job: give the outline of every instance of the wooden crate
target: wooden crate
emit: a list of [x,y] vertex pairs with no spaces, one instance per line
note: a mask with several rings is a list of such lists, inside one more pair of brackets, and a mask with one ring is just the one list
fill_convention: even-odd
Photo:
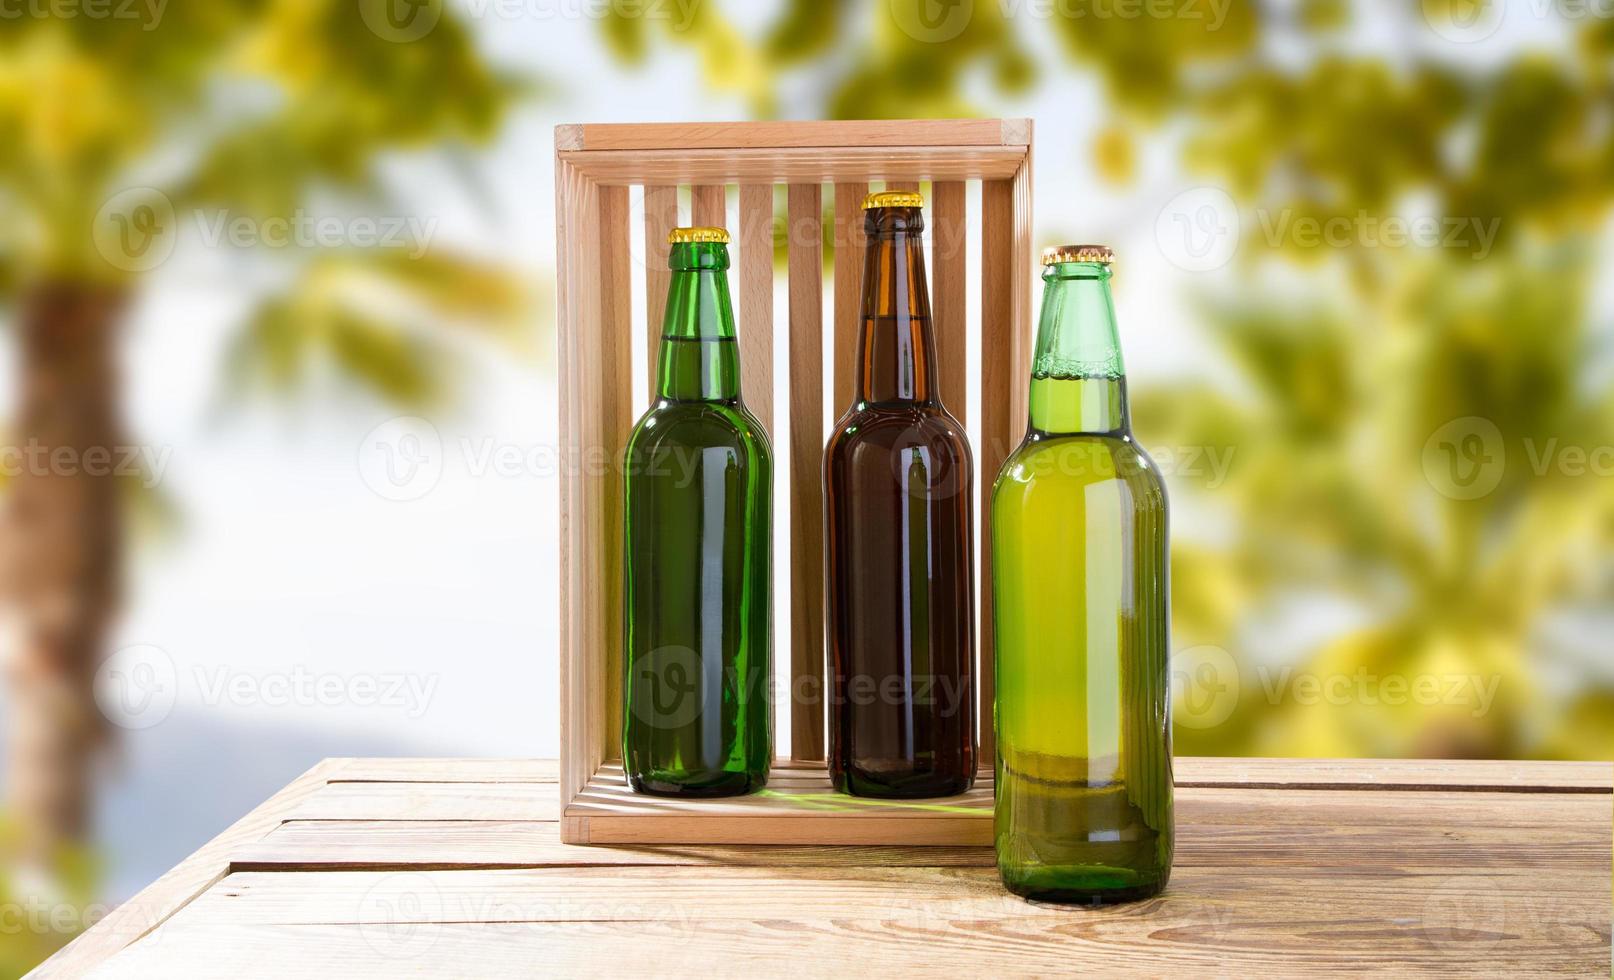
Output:
[[[555,130],[561,428],[569,465],[561,492],[561,798],[563,839],[577,843],[984,844],[991,837],[992,688],[985,491],[980,487],[979,684],[983,772],[966,797],[915,803],[860,800],[834,794],[825,771],[822,455],[825,438],[824,370],[830,370],[835,412],[851,403],[862,262],[862,198],[872,180],[907,189],[929,180],[930,272],[943,401],[962,421],[979,412],[981,473],[989,480],[1023,433],[1031,338],[1031,124],[1029,119],[714,124],[566,125]],[[653,386],[652,370],[633,378],[631,330],[644,331],[653,366],[667,287],[665,234],[678,223],[678,187],[690,186],[693,224],[724,225],[726,184],[740,188],[735,271],[745,401],[771,432],[790,429],[789,459],[776,459],[776,472],[790,481],[791,513],[775,515],[775,535],[791,539],[791,568],[776,581],[776,605],[791,603],[791,636],[775,640],[775,670],[790,670],[792,758],[779,760],[765,792],[739,799],[683,802],[637,795],[627,790],[620,766],[622,478],[617,465],[633,423],[632,385]],[[772,398],[775,186],[787,186],[789,337],[789,405],[776,417]],[[982,357],[979,406],[966,404],[966,277],[979,275]],[[630,235],[644,234],[646,322],[632,323]],[[832,186],[834,255],[831,312],[824,311],[822,218],[825,184]],[[981,228],[966,227],[966,181],[981,181]],[[629,188],[643,186],[644,227],[630,228]],[[966,269],[966,234],[981,235],[981,270]],[[827,319],[834,353],[827,368],[821,352]]]

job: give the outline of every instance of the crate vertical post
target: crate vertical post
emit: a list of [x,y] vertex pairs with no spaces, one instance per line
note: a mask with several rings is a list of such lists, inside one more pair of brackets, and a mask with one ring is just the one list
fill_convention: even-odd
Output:
[[[991,629],[986,547],[977,573],[982,778],[970,793],[941,801],[863,801],[832,793],[826,770],[821,477],[826,379],[835,409],[848,402],[857,322],[862,195],[871,183],[910,189],[930,180],[934,303],[944,402],[962,419],[979,419],[982,474],[988,484],[1025,425],[1025,389],[1031,343],[1031,126],[1028,120],[916,120],[723,124],[567,125],[556,129],[556,191],[561,427],[567,463],[561,489],[561,801],[563,839],[575,843],[981,844],[991,841]],[[739,185],[738,288],[746,398],[773,433],[788,431],[792,511],[775,519],[775,535],[791,539],[791,567],[776,580],[776,608],[792,609],[792,634],[776,638],[777,689],[791,697],[791,757],[777,760],[766,792],[728,800],[680,801],[634,795],[626,787],[620,764],[622,474],[619,457],[631,426],[631,392],[653,379],[632,376],[632,330],[644,332],[652,375],[666,285],[665,234],[677,220],[678,189],[690,188],[694,224],[724,224],[729,185]],[[779,407],[772,402],[773,192],[786,187],[788,341],[783,345],[790,391]],[[966,405],[966,244],[973,234],[982,242],[980,405]],[[629,238],[644,234],[647,323],[631,322]],[[830,310],[824,310],[824,188],[832,193]],[[970,228],[964,203],[968,182],[981,185],[981,227]],[[644,226],[630,229],[629,192],[643,188]],[[978,533],[986,543],[985,485]]]

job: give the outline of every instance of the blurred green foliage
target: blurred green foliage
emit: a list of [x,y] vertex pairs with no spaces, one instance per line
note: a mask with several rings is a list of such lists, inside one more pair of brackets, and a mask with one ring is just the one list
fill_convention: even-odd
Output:
[[[403,407],[418,408],[445,395],[460,327],[538,346],[524,334],[532,299],[514,269],[433,247],[430,234],[401,250],[377,235],[377,218],[408,218],[410,205],[391,196],[380,174],[388,157],[430,151],[446,155],[491,139],[531,82],[493,71],[456,17],[436,11],[424,30],[406,38],[385,4],[339,0],[210,0],[197,3],[100,5],[100,16],[67,4],[64,16],[10,15],[0,33],[0,305],[34,318],[26,329],[94,349],[73,351],[75,363],[101,363],[119,330],[62,330],[48,310],[74,306],[17,302],[37,291],[63,296],[116,294],[105,307],[122,315],[168,254],[148,252],[158,235],[180,240],[188,227],[245,225],[252,261],[273,268],[276,282],[245,320],[227,364],[230,395],[262,388],[281,396],[329,379]],[[11,800],[26,849],[0,837],[0,912],[46,908],[48,927],[7,921],[0,951],[0,975],[19,975],[90,923],[80,913],[95,890],[87,862],[39,853],[39,841],[68,840],[83,823],[37,801],[65,799],[91,765],[87,743],[71,737],[23,739],[13,730],[10,745],[73,746],[55,753],[13,751],[7,761],[37,789],[31,800]],[[97,416],[96,407],[60,403],[61,380],[24,355],[15,367],[38,413],[64,418]],[[275,249],[275,230],[304,226],[314,217],[361,216],[359,230]],[[117,522],[70,510],[56,521],[67,544]],[[100,654],[91,641],[40,666],[78,679],[92,675],[94,665],[67,661]],[[72,731],[76,718],[97,718],[93,703],[68,711],[16,714]],[[56,602],[82,604],[81,615],[99,622],[107,596],[77,594],[70,579]],[[138,527],[142,515],[168,523],[161,501],[147,493],[128,495]],[[89,685],[63,681],[60,687],[89,702]],[[102,233],[112,219],[123,219],[123,236],[109,239]],[[38,554],[21,554],[21,565],[51,565]],[[130,229],[145,235],[137,252],[128,248]],[[139,200],[142,211],[117,211],[124,200]]]
[[[1173,554],[1175,644],[1228,650],[1238,676],[1217,676],[1238,704],[1226,719],[1178,726],[1180,752],[1224,754],[1607,758],[1614,755],[1608,622],[1562,631],[1566,616],[1607,613],[1614,598],[1614,475],[1589,472],[1574,453],[1614,452],[1609,324],[1595,322],[1594,295],[1614,176],[1614,22],[1533,8],[1563,33],[1559,47],[1480,58],[1440,29],[1487,11],[1480,0],[1409,0],[1385,12],[1394,45],[1366,46],[1348,37],[1361,11],[1342,0],[1291,4],[1173,2],[1164,16],[1118,16],[1124,5],[1098,0],[1046,4],[905,0],[864,4],[791,0],[758,38],[746,40],[708,3],[692,34],[724,38],[722,60],[694,36],[714,88],[746,93],[759,116],[777,113],[785,86],[810,77],[823,114],[844,119],[974,114],[984,78],[997,100],[1089,72],[1103,83],[1108,117],[1091,136],[1096,172],[1119,186],[1132,180],[1145,140],[1172,145],[1191,183],[1216,183],[1234,196],[1246,231],[1233,266],[1196,300],[1221,364],[1187,381],[1135,388],[1133,411],[1145,444],[1210,450],[1233,461],[1223,481],[1173,477],[1181,508]],[[1376,227],[1420,214],[1461,219],[1470,231],[1460,244],[1386,244],[1359,233],[1332,247],[1262,230],[1307,219]],[[1500,474],[1489,493],[1455,493],[1439,468],[1484,433]],[[642,56],[656,29],[621,6],[604,28],[619,50]],[[1340,697],[1299,698],[1298,676],[1336,682]],[[1481,248],[1473,229],[1495,230]],[[744,82],[723,66],[747,65]]]
[[0,933],[6,940],[0,943],[0,978],[21,977],[106,913],[107,909],[95,900],[94,887],[99,875],[92,857],[77,849],[64,849],[53,856],[45,873],[49,886],[42,889],[37,881],[19,880],[19,869],[31,867],[29,862],[19,860],[20,833],[14,825],[0,817],[0,917]]
[[[142,275],[119,267],[95,248],[97,214],[128,186],[152,187],[171,204],[181,232],[189,215],[212,215],[268,228],[270,221],[297,221],[305,208],[348,205],[370,215],[409,215],[409,204],[390,196],[377,166],[386,156],[484,143],[494,136],[512,104],[533,88],[533,81],[494,71],[478,52],[463,23],[446,14],[420,37],[401,44],[372,28],[364,4],[334,0],[220,0],[204,4],[167,4],[157,24],[119,17],[19,18],[0,33],[0,201],[9,233],[0,239],[0,301],[42,280],[118,281],[134,289]],[[445,346],[430,327],[471,323],[513,334],[531,305],[512,270],[438,251],[332,247],[280,249],[287,287],[247,322],[233,366],[237,378],[251,377],[282,390],[331,370],[359,382],[381,397],[410,405],[439,392]]]

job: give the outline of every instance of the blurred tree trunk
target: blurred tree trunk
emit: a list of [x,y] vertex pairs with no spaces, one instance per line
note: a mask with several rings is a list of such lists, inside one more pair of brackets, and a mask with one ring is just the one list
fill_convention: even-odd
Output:
[[94,679],[118,596],[122,547],[122,514],[116,475],[120,439],[116,330],[127,302],[121,287],[56,281],[37,284],[25,293],[19,313],[18,362],[20,396],[13,439],[15,454],[4,460],[10,484],[0,522],[0,588],[9,685],[7,791],[9,807],[20,822],[28,852],[40,858],[58,845],[83,840],[89,833],[93,763],[106,724],[95,703]]

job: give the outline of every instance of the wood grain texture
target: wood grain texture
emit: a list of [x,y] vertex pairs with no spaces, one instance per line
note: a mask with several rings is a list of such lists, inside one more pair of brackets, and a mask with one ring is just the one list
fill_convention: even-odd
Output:
[[[981,445],[977,447],[983,486],[990,486],[1023,433],[1014,427],[1014,386],[1028,384],[1028,378],[1016,374],[1015,341],[1015,263],[1012,251],[1015,242],[1014,189],[1011,180],[982,183],[981,358]],[[980,564],[978,570],[980,621],[978,679],[982,705],[994,703],[992,592],[986,585],[991,582],[991,495],[983,491],[979,498]],[[981,725],[981,761],[995,758],[995,732],[989,724]]]
[[[1360,870],[1390,867],[1483,867],[1510,863],[1543,871],[1595,865],[1606,852],[1608,793],[1465,793],[1448,790],[1237,790],[1227,787],[1181,788],[1176,800],[1179,835],[1175,865]],[[273,869],[563,866],[601,864],[773,864],[779,866],[885,864],[994,866],[988,846],[774,846],[763,850],[731,845],[611,845],[583,848],[562,844],[554,820],[287,820],[261,840],[236,848],[229,857],[232,869]],[[1385,848],[1386,835],[1393,835],[1399,847]],[[1530,840],[1531,848],[1520,850],[1520,839]]]
[[561,125],[556,128],[557,149],[570,151],[593,150],[624,150],[774,148],[897,147],[924,145],[978,146],[1025,145],[1029,139],[1026,120],[962,119],[894,120],[770,121],[747,123],[621,123]]
[[789,183],[822,182],[869,182],[893,172],[913,173],[930,180],[1011,179],[1019,170],[1025,154],[1025,146],[936,146],[885,147],[866,146],[822,149],[763,149],[588,151],[562,153],[563,159],[593,180],[604,185],[667,185],[772,182]]
[[832,413],[837,416],[851,405],[855,396],[856,358],[860,355],[857,347],[860,321],[862,267],[866,242],[863,230],[862,201],[868,190],[867,182],[836,183],[834,190],[834,217],[832,379]]
[[[1177,787],[1296,788],[1351,790],[1433,790],[1459,792],[1570,793],[1608,794],[1614,791],[1614,762],[1585,762],[1473,760],[1397,760],[1178,757],[1173,761]],[[415,782],[434,783],[557,782],[559,765],[552,759],[510,758],[399,758],[334,759],[324,769],[328,782]],[[781,761],[774,770],[783,780],[822,770],[821,764]]]
[[646,387],[650,398],[654,400],[658,389],[658,362],[660,342],[671,275],[668,265],[669,246],[667,240],[669,232],[678,225],[677,187],[672,186],[650,186],[644,188],[644,231],[645,287],[647,318],[645,326],[646,346]]
[[823,594],[824,557],[822,495],[823,413],[823,252],[821,187],[817,184],[791,184],[787,192],[789,356],[789,408],[791,504],[790,523],[791,560],[790,591],[792,629],[790,655],[790,695],[792,703],[791,754],[798,761],[822,760],[825,756],[825,661]]
[[850,846],[799,845],[762,848],[724,845],[593,845],[585,848],[561,843],[557,821],[287,821],[262,840],[234,850],[230,865],[236,870],[402,869],[638,865],[663,867],[697,865],[802,866],[908,865],[993,867],[992,850],[982,847]]
[[490,783],[330,782],[321,790],[312,794],[285,818],[292,820],[556,820],[559,815],[559,801],[553,784],[516,782]]
[[[941,400],[950,413],[966,425],[970,409],[967,403],[967,249],[966,188],[964,182],[946,181],[934,184],[931,209],[932,271],[931,285],[933,322],[936,344]],[[989,484],[980,489],[984,497]],[[988,580],[982,579],[982,589]]]
[[[1614,766],[1595,764],[1180,759],[1173,883],[1158,899],[1107,909],[1073,909],[1022,902],[1000,889],[988,847],[567,846],[552,820],[394,818],[403,813],[490,815],[540,799],[553,768],[530,760],[330,760],[306,775],[143,894],[163,892],[159,917],[130,930],[140,898],[44,965],[39,975],[148,976],[397,976],[398,972],[529,976],[536,955],[547,972],[711,974],[759,968],[836,976],[870,962],[975,973],[1058,972],[1075,962],[1122,975],[1393,972],[1413,976],[1492,970],[1600,975],[1609,970],[1608,898]],[[822,777],[811,767],[785,767],[779,783],[798,787]],[[363,819],[300,819],[324,807]]]
[[[915,912],[876,919],[834,917],[709,922],[695,918],[517,922],[287,924],[175,923],[163,944],[138,944],[92,975],[99,978],[258,976],[301,978],[431,976],[531,977],[537,963],[548,976],[758,976],[788,967],[792,976],[831,977],[865,974],[877,963],[894,975],[1064,976],[1078,965],[1083,974],[1110,977],[1209,976],[1472,976],[1479,961],[1490,975],[1556,973],[1587,976],[1607,974],[1607,934],[1578,917],[1561,919],[1528,898],[1504,895],[1486,901],[1482,915],[1504,926],[1554,916],[1550,923],[1503,933],[1456,910],[1427,909],[1415,898],[1381,902],[1366,913],[1321,899],[1331,891],[1313,884],[1312,899],[1283,893],[1259,919],[1259,898],[1248,890],[1219,904],[1178,902],[1168,898],[1123,909],[1029,916],[1021,920],[924,917]],[[190,963],[174,957],[173,949],[196,951]],[[1140,929],[1139,922],[1160,921],[1158,930]]]
[[562,822],[568,840],[581,843],[794,844],[867,845],[896,841],[919,846],[984,846],[991,841],[992,803],[991,780],[983,776],[969,793],[945,799],[918,801],[861,800],[835,793],[824,770],[776,771],[764,792],[744,797],[703,801],[655,798],[633,793],[613,766],[607,766],[563,809]]
[[722,183],[716,184],[700,184],[692,187],[692,225],[701,226],[727,228],[726,191]]
[[[603,509],[606,503],[581,465],[565,469],[561,475],[559,529],[561,573],[557,601],[560,641],[561,795],[569,800],[608,756],[603,698],[605,664],[596,651],[608,627],[599,599],[600,586],[608,569]],[[556,159],[557,203],[557,334],[561,443],[570,459],[585,460],[603,444],[602,420],[604,409],[601,371],[606,349],[603,330],[581,327],[602,322],[599,270],[602,259],[599,230],[601,199],[598,187],[563,160]]]
[[601,740],[607,757],[619,756],[622,721],[622,637],[624,505],[625,492],[623,456],[633,424],[631,385],[632,372],[631,233],[627,187],[600,188],[599,234],[600,238],[600,362],[597,369],[600,455],[605,465],[592,466],[589,476],[600,504],[601,531],[596,545],[602,561],[590,596],[599,603],[591,657],[603,659],[600,684],[591,688],[603,729]]
[[771,441],[773,428],[774,332],[774,235],[773,231],[774,201],[773,186],[766,184],[740,186],[740,217],[738,235],[739,340],[742,365],[743,397],[746,405],[762,423]]
[[560,777],[557,760],[528,758],[452,758],[391,757],[385,758],[334,759],[331,781],[422,782],[535,782],[556,783]]
[[237,848],[268,835],[306,796],[323,788],[328,774],[338,766],[338,759],[321,761],[127,901],[119,904],[93,925],[29,974],[31,978],[78,977],[160,926],[176,912],[229,873],[228,856]]

